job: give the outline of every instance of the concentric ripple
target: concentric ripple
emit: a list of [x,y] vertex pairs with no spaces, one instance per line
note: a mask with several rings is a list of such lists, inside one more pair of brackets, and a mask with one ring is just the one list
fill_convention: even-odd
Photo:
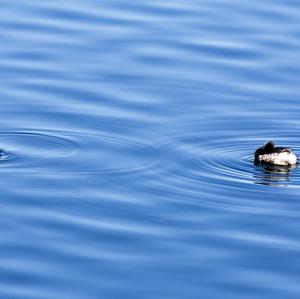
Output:
[[14,132],[0,134],[0,142],[2,150],[1,161],[2,165],[0,170],[10,170],[16,171],[18,170],[35,171],[52,172],[50,171],[79,172],[125,172],[134,171],[146,167],[153,162],[153,149],[148,146],[129,140],[108,136],[60,132]]
[[[253,154],[256,148],[261,145],[267,140],[250,133],[235,137],[227,132],[217,132],[194,134],[175,138],[164,144],[161,149],[164,154],[162,166],[165,172],[165,184],[169,192],[176,196],[195,199],[200,202],[239,209],[245,207],[248,211],[252,209],[276,212],[294,212],[290,205],[292,201],[287,201],[286,197],[280,196],[282,191],[278,188],[271,187],[289,187],[282,189],[288,192],[292,189],[300,187],[300,175],[298,167],[291,168],[279,167],[272,169],[253,165]],[[293,140],[300,140],[294,136],[268,136],[278,144],[290,146],[299,157],[300,147]]]

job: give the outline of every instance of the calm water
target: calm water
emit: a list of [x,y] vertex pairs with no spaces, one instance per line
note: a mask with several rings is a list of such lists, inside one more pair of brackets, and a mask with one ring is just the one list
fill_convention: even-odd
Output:
[[160,1],[34,0],[20,1],[2,0],[0,14],[0,122],[1,172],[0,227],[0,299],[45,299],[152,298],[171,299],[300,298],[300,167],[290,170],[278,169],[271,171],[252,164],[254,150],[270,139],[281,145],[290,146],[300,157],[300,3],[296,1],[258,1],[164,0]]

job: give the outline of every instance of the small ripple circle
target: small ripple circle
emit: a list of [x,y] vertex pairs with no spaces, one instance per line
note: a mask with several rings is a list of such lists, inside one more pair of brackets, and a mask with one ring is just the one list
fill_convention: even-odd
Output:
[[50,132],[12,132],[0,134],[0,143],[2,150],[2,154],[0,160],[2,163],[0,170],[21,170],[25,168],[28,170],[49,172],[53,171],[88,172],[99,172],[118,173],[134,171],[150,166],[153,162],[154,154],[154,149],[147,145],[123,138],[102,135],[67,132]]

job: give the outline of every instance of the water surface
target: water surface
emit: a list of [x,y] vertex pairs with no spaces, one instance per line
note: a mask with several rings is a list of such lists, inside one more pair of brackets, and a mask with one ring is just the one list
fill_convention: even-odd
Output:
[[300,218],[300,168],[271,170],[253,165],[253,151],[269,139],[277,144],[290,147],[300,157],[299,104],[300,4],[296,1],[253,1],[249,3],[234,0],[224,1],[153,1],[149,2],[111,1],[10,1],[2,0],[0,15],[0,96],[1,100],[0,161],[1,187],[0,214],[0,298],[21,299],[181,298],[252,298],[299,298]]

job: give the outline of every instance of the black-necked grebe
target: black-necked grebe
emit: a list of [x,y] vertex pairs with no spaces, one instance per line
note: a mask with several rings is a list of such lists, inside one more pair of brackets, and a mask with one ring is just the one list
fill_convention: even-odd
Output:
[[295,154],[291,151],[291,149],[284,147],[275,147],[274,143],[271,141],[269,141],[261,147],[256,150],[255,153],[255,158],[254,162],[257,163],[268,163],[276,165],[295,165],[297,162],[297,158]]

